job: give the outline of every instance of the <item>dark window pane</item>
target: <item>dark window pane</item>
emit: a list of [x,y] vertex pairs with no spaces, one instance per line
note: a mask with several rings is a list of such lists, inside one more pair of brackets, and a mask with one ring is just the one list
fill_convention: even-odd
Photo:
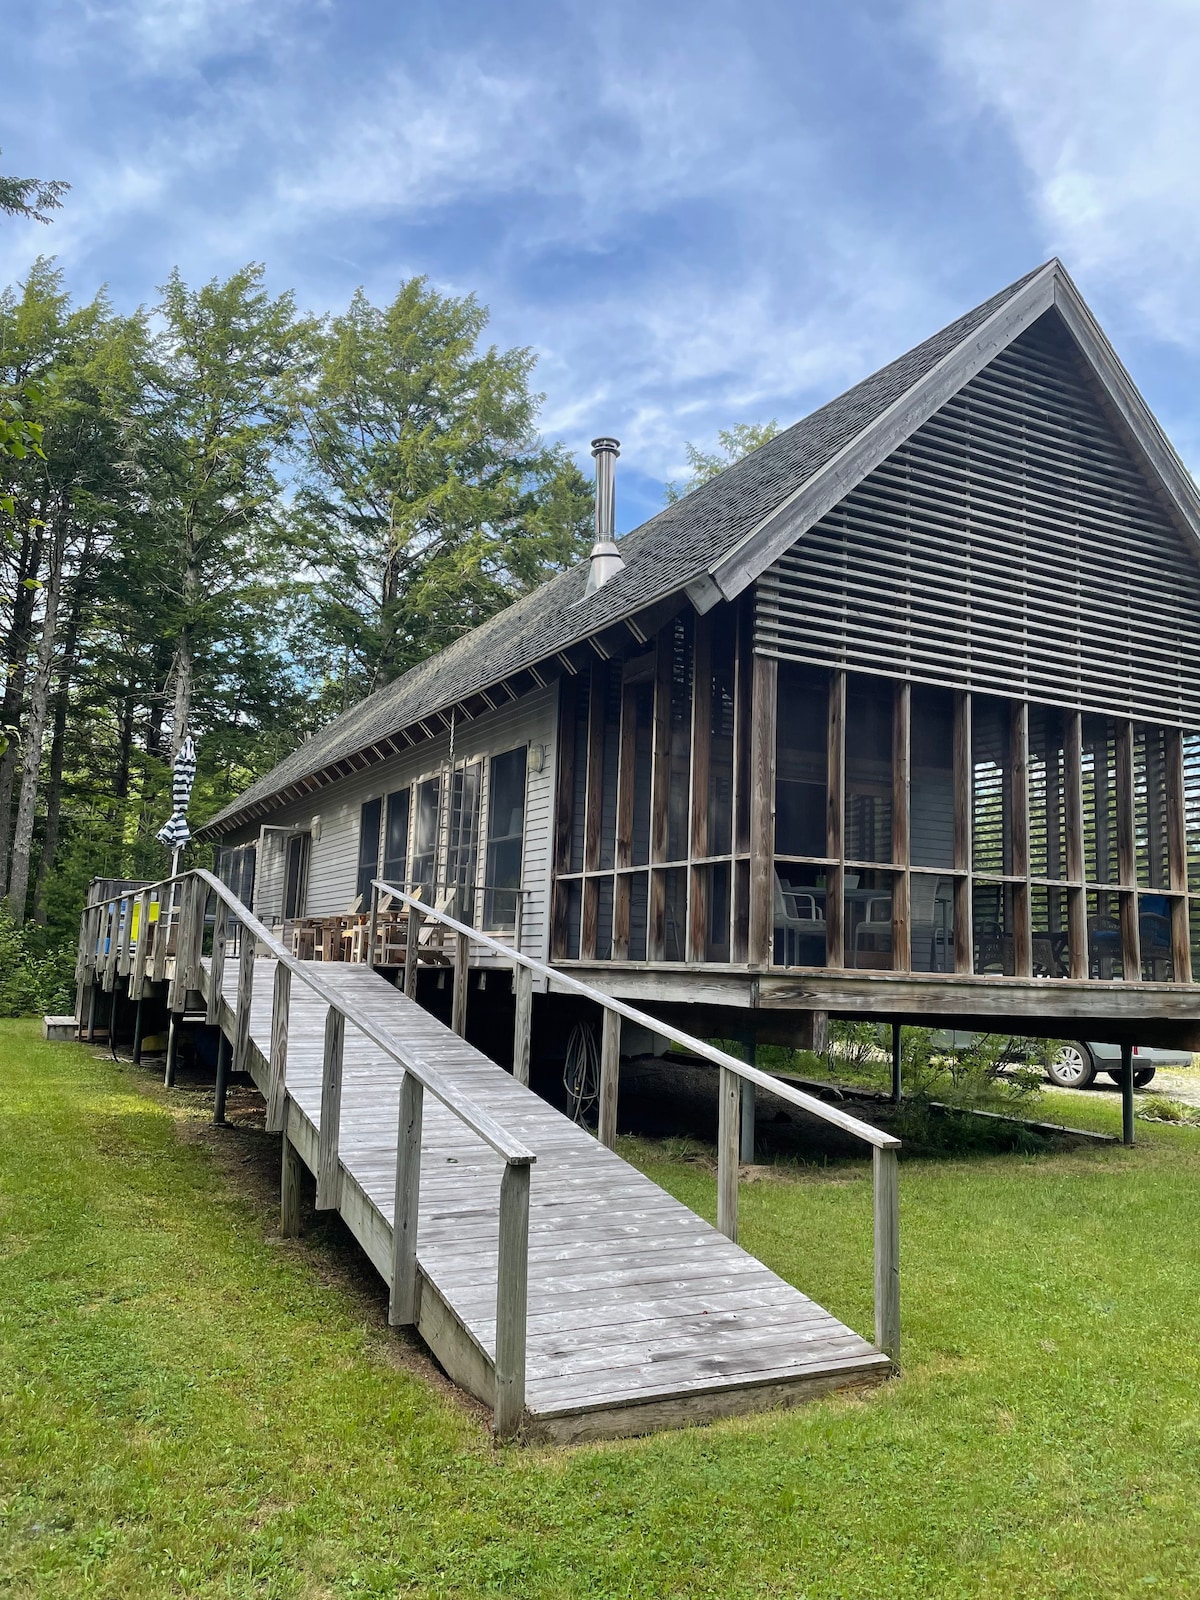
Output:
[[382,875],[384,880],[399,887],[404,887],[407,873],[407,858],[411,795],[411,789],[407,788],[388,795],[384,841],[384,854]]
[[477,762],[453,772],[451,792],[451,810],[447,872],[447,887],[456,890],[450,913],[462,921],[473,922],[482,766]]
[[485,926],[498,931],[513,930],[516,925],[518,892],[521,886],[527,753],[526,746],[492,758],[489,777],[488,838],[486,881],[488,888],[485,909]]
[[420,782],[416,790],[416,809],[412,869],[412,882],[425,890],[427,898],[434,885],[436,871],[441,783],[440,776]]
[[692,630],[689,618],[676,619],[663,639],[671,653],[671,668],[668,731],[667,860],[685,860],[689,853],[692,673]]
[[1115,729],[1111,719],[1091,716],[1083,718],[1083,749],[1082,756],[1085,876],[1090,883],[1115,884],[1118,878],[1118,845],[1116,795],[1116,752]]
[[1067,891],[1059,888],[1034,885],[1031,890],[1032,968],[1034,977],[1069,977],[1068,911]]
[[953,757],[954,699],[950,692],[917,686],[912,689],[911,714],[910,805],[910,861],[917,866],[951,867],[954,863],[954,774]]
[[612,877],[604,877],[597,882],[595,890],[597,897],[596,959],[606,961],[612,959],[612,942],[614,895],[614,885]]
[[372,880],[377,876],[383,799],[376,798],[363,803],[360,814],[360,835],[356,893],[362,905],[366,906],[370,901]]
[[709,961],[728,962],[730,958],[730,895],[731,883],[729,863],[720,863],[701,869],[707,876],[707,925],[705,958]]
[[633,685],[627,691],[634,699],[635,735],[633,790],[633,821],[631,851],[631,864],[645,865],[650,859],[650,831],[653,737],[653,705],[654,693],[652,681]]
[[975,973],[980,974],[1015,975],[1015,951],[1013,935],[1012,886],[976,878],[972,890],[974,957]]
[[644,961],[647,957],[648,897],[648,874],[643,872],[632,875],[629,886],[630,906],[629,958],[633,961]]
[[581,923],[582,915],[582,883],[578,880],[559,885],[558,893],[564,896],[565,959],[578,959],[580,955]]
[[1138,883],[1143,887],[1165,889],[1169,887],[1166,786],[1166,747],[1165,730],[1157,727],[1137,726],[1134,731],[1135,832]]
[[850,678],[847,692],[845,850],[847,860],[886,862],[892,860],[892,774],[894,689],[890,681]]
[[583,871],[586,831],[586,797],[588,754],[589,675],[583,672],[575,681],[574,706],[574,748],[569,870]]
[[909,885],[910,905],[910,971],[946,973],[954,971],[954,898],[952,877],[916,872],[910,875]]
[[[1186,733],[1183,740],[1184,756],[1185,820],[1187,851],[1187,884],[1191,893],[1200,892],[1200,733]],[[1200,975],[1200,965],[1194,969]]]
[[1114,892],[1092,892],[1087,895],[1087,919],[1089,950],[1089,971],[1091,977],[1106,980],[1121,980],[1124,975],[1123,948],[1120,920],[1120,897]]
[[893,964],[892,913],[894,873],[872,871],[864,872],[846,871],[844,883],[844,919],[847,965],[858,968],[891,970]]
[[612,662],[595,670],[605,673],[605,689],[603,705],[603,726],[599,733],[602,746],[601,777],[601,811],[599,853],[600,868],[611,869],[615,863],[615,852],[618,774],[620,743],[621,687],[621,662]]
[[707,823],[708,832],[707,855],[727,855],[732,850],[733,808],[735,652],[736,617],[733,608],[723,608],[714,623],[711,644],[711,673],[709,777]]
[[1142,974],[1143,980],[1153,982],[1169,982],[1175,980],[1171,926],[1171,913],[1172,901],[1166,895],[1144,894],[1138,895],[1139,934]]
[[828,675],[825,671],[785,663],[779,665],[778,688],[775,847],[778,856],[826,856],[828,717]]
[[665,871],[664,948],[664,959],[669,962],[681,962],[686,959],[687,939],[687,868],[673,868]]

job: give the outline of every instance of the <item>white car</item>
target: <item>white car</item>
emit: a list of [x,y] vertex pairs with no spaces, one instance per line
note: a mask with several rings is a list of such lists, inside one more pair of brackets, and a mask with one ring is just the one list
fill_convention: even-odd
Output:
[[[1121,1046],[1114,1044],[1094,1042],[1073,1041],[1064,1043],[1056,1060],[1046,1069],[1049,1080],[1058,1087],[1081,1089],[1089,1087],[1099,1071],[1105,1071],[1119,1086],[1122,1080]],[[1134,1085],[1142,1088],[1151,1081],[1158,1067],[1190,1067],[1193,1059],[1192,1052],[1135,1045],[1133,1049]]]

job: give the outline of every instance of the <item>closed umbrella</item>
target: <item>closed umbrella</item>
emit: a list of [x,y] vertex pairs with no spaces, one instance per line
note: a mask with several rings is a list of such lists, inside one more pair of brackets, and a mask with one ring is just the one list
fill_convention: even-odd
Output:
[[155,836],[172,850],[172,877],[177,873],[180,853],[191,836],[187,818],[187,811],[195,779],[197,762],[194,740],[189,736],[184,739],[176,756],[173,769],[172,796],[173,814]]

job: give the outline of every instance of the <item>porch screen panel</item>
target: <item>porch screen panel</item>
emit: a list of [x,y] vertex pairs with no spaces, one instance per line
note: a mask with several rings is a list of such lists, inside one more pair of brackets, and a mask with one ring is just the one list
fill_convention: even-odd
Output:
[[778,657],[1176,725],[1200,727],[1200,561],[1190,541],[1171,522],[1106,413],[1057,314],[1051,311],[996,358],[811,529],[758,580],[755,648]]
[[377,877],[383,802],[381,798],[373,798],[362,805],[360,815],[360,833],[356,893],[364,907],[370,902],[372,880]]
[[405,788],[387,796],[382,875],[384,880],[399,887],[404,887],[406,878],[411,801],[411,788]]

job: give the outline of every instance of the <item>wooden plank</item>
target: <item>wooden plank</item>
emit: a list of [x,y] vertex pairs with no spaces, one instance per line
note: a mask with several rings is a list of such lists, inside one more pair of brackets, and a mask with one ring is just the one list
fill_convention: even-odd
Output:
[[738,1188],[740,1141],[739,1119],[741,1096],[741,1081],[732,1070],[722,1066],[719,1070],[717,1155],[718,1159],[717,1206],[719,1231],[736,1244],[738,1231]]
[[388,1320],[391,1325],[410,1325],[416,1321],[418,1313],[417,1290],[418,1281],[417,1252],[423,1117],[423,1087],[412,1074],[406,1073],[401,1083],[394,1188],[392,1268]]
[[530,1167],[506,1165],[501,1182],[496,1307],[495,1409],[493,1426],[498,1437],[509,1437],[519,1430],[525,1411],[525,1398],[528,1280],[528,1235],[530,1196]]
[[775,791],[778,667],[775,659],[757,655],[753,659],[751,698],[750,848],[750,885],[748,953],[750,966],[766,967],[772,963],[774,922],[773,903]]
[[530,1079],[533,977],[531,969],[517,964],[513,970],[513,981],[515,1000],[514,1040],[513,1055],[513,1076],[518,1083],[528,1086]]
[[899,1367],[900,1347],[899,1179],[897,1152],[893,1149],[876,1148],[873,1154],[875,1268],[875,1343],[895,1364]]
[[345,1017],[337,1007],[329,1006],[326,1019],[322,1076],[320,1123],[318,1133],[318,1153],[316,1209],[334,1209],[338,1206],[340,1185],[339,1148],[345,1028]]
[[276,964],[273,989],[269,1084],[266,1100],[266,1130],[271,1133],[281,1131],[285,1127],[286,1113],[285,1100],[291,990],[291,971],[281,962]]
[[300,1230],[301,1184],[303,1165],[299,1152],[285,1132],[282,1141],[281,1196],[280,1235],[286,1238],[298,1237]]
[[621,1016],[614,1011],[604,1009],[601,1023],[601,1061],[598,1115],[598,1136],[600,1143],[610,1150],[616,1147],[620,1064]]

